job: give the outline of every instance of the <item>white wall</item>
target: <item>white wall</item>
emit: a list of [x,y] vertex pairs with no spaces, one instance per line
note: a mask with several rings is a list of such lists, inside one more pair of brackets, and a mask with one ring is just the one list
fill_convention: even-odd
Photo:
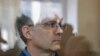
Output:
[[[19,12],[19,0],[0,0],[0,23],[2,27],[2,29],[6,29],[8,33],[8,38],[6,37],[4,37],[8,39],[7,42],[9,42],[5,45],[8,45],[8,48],[13,48],[15,43],[17,39],[15,35],[15,30],[14,26],[15,20]],[[3,46],[3,45],[2,44],[2,46]]]
[[78,9],[77,11],[78,7],[78,1],[76,0],[67,0],[67,16],[66,20],[67,18],[67,23],[71,24],[72,25],[74,30],[73,29],[73,33],[78,33],[78,14],[77,16],[78,13]]

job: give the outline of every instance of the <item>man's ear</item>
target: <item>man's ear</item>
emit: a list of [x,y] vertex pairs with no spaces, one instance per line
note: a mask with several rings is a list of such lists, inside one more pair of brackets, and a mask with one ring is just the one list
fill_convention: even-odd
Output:
[[21,30],[22,30],[22,32],[23,36],[27,39],[31,39],[30,30],[29,26],[25,25],[26,26],[23,26]]

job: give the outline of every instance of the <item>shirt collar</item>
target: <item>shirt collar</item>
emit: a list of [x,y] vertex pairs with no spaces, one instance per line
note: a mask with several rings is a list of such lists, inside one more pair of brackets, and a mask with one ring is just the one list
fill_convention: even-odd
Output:
[[19,56],[31,56],[26,47],[21,53]]
[[[27,49],[27,46],[21,53],[19,56],[31,56]],[[53,56],[57,56],[59,55],[55,52]]]

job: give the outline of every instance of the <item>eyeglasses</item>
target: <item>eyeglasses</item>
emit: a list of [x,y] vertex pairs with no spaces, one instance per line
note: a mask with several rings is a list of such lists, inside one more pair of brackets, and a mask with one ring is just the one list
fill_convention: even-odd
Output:
[[[36,25],[36,26],[40,26],[41,25],[48,28],[56,28],[61,27],[62,29],[61,23],[57,23],[56,21],[51,21],[49,22],[41,23]],[[35,26],[31,24],[27,26],[31,27],[33,26]]]
[[57,23],[56,21],[52,21],[48,22],[40,24],[40,25],[44,25],[42,26],[49,28],[53,28],[58,29],[56,28],[61,27],[61,23]]

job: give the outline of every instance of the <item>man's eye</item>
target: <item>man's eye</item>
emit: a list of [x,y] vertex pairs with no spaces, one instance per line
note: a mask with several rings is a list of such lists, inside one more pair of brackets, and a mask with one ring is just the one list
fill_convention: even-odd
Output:
[[51,23],[50,26],[52,27],[56,27],[56,23]]
[[56,26],[56,23],[45,23],[45,26],[54,27]]

